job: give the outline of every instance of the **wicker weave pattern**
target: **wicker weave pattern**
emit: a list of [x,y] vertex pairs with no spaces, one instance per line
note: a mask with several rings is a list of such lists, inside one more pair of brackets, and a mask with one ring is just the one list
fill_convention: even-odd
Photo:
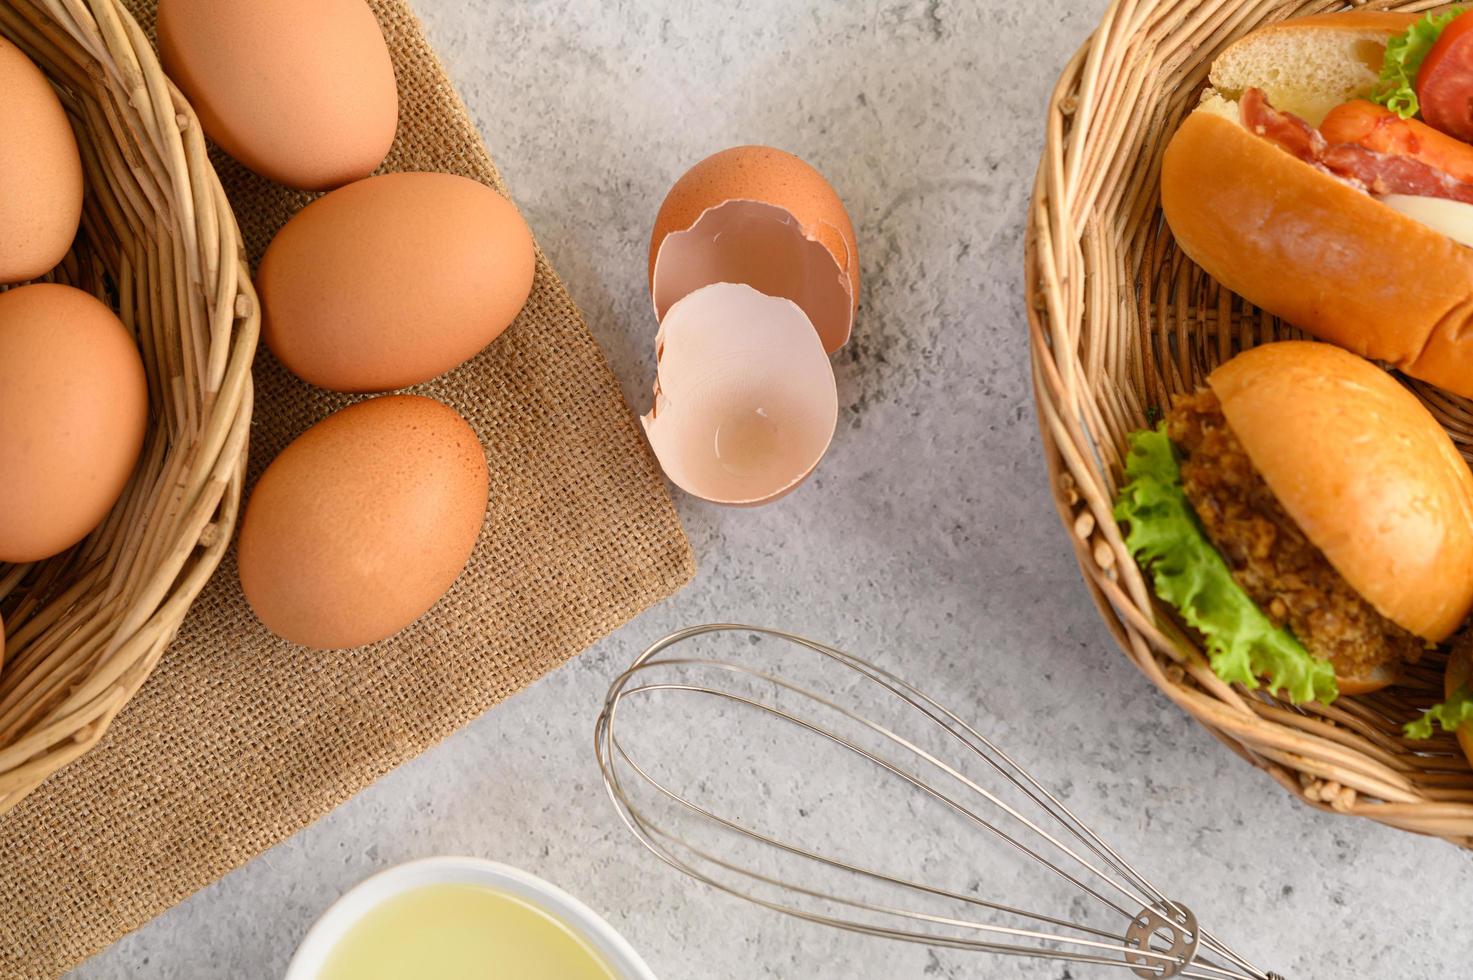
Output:
[[163,74],[146,35],[115,0],[0,0],[0,33],[19,45],[56,84],[78,137],[88,186],[81,233],[71,254],[52,278],[92,291],[113,306],[140,342],[149,383],[150,429],[134,479],[104,525],[79,546],[44,563],[0,567],[0,600],[8,634],[7,655],[0,673],[0,813],[10,809],[45,778],[90,749],[152,670],[228,546],[240,503],[252,400],[250,368],[258,333],[257,310],[234,217],[210,162],[193,112]]
[[[1226,744],[1310,804],[1473,847],[1473,774],[1451,735],[1416,744],[1401,738],[1401,724],[1442,696],[1443,656],[1425,656],[1405,684],[1370,696],[1340,698],[1331,706],[1293,706],[1218,681],[1198,648],[1153,599],[1149,584],[1126,551],[1111,513],[1127,432],[1145,426],[1148,412],[1165,406],[1171,394],[1195,390],[1213,367],[1249,345],[1300,335],[1214,283],[1178,250],[1158,210],[1160,157],[1176,126],[1195,105],[1213,59],[1229,42],[1270,21],[1348,7],[1324,0],[1117,0],[1065,70],[1049,103],[1045,152],[1033,192],[1026,265],[1034,385],[1053,491],[1092,596],[1125,653],[1161,690]],[[1447,429],[1465,456],[1473,460],[1473,404],[1416,383],[1412,386]],[[1419,12],[1436,4],[1392,1],[1354,6]]]

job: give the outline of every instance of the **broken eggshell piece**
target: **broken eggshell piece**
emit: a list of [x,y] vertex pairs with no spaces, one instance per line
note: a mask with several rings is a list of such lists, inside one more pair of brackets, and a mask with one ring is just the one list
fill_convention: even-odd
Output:
[[755,201],[732,200],[706,210],[689,230],[669,233],[658,252],[652,286],[656,315],[661,321],[674,303],[705,286],[723,282],[747,284],[765,295],[790,299],[805,312],[828,352],[836,351],[848,341],[855,312],[848,273],[824,244],[808,237],[795,217],[783,208]]
[[696,164],[673,185],[657,215],[651,239],[649,275],[657,316],[663,319],[673,304],[696,289],[718,282],[743,283],[769,295],[786,297],[801,306],[819,332],[830,354],[847,343],[857,305],[859,290],[858,250],[852,223],[837,193],[819,172],[797,156],[771,147],[752,145],[723,150]]
[[652,448],[669,478],[688,493],[714,502],[733,505],[755,505],[770,502],[796,488],[814,469],[832,441],[838,418],[837,389],[829,359],[808,316],[792,300],[765,295],[746,284],[718,283],[697,290],[670,306],[661,325],[654,408],[642,420]]

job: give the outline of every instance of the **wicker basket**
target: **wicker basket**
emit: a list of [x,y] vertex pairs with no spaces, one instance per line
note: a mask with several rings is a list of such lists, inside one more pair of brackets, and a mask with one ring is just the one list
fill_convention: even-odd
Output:
[[257,312],[235,220],[211,165],[193,112],[165,77],[146,35],[116,0],[0,0],[0,33],[23,49],[54,82],[76,130],[87,178],[82,228],[71,253],[51,278],[91,291],[113,306],[140,344],[149,383],[150,427],[139,466],[119,503],[101,527],[75,549],[41,563],[0,567],[0,608],[9,638],[0,669],[0,812],[10,809],[49,775],[88,750],[150,673],[229,543],[241,496],[252,396],[250,369],[258,332]]
[[[1130,557],[1111,514],[1127,432],[1145,426],[1148,411],[1164,408],[1170,395],[1198,388],[1212,367],[1252,344],[1300,335],[1217,285],[1179,252],[1159,212],[1160,157],[1175,128],[1197,102],[1212,61],[1226,44],[1271,20],[1346,8],[1347,3],[1296,0],[1115,0],[1095,33],[1064,70],[1048,107],[1046,142],[1031,208],[1026,267],[1033,377],[1052,488],[1092,596],[1126,654],[1162,691],[1226,744],[1311,805],[1473,847],[1473,774],[1451,735],[1420,744],[1402,739],[1400,726],[1442,696],[1443,656],[1426,656],[1403,685],[1369,696],[1339,698],[1332,706],[1287,704],[1219,681],[1192,640],[1153,598],[1149,584]],[[1473,404],[1428,387],[1413,385],[1467,457],[1473,458]],[[1384,2],[1356,6],[1416,11],[1435,4]]]

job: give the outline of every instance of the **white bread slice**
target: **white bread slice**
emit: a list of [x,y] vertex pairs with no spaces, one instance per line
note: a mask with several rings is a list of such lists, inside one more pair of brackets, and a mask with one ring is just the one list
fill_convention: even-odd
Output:
[[1238,102],[1230,100],[1226,97],[1213,89],[1208,89],[1202,93],[1201,101],[1195,112],[1217,116],[1235,124],[1241,125],[1241,114]]
[[1370,11],[1356,11],[1292,19],[1251,33],[1226,48],[1213,64],[1209,78],[1215,92],[1234,103],[1247,87],[1263,88],[1271,105],[1301,117],[1316,127],[1332,108],[1349,100],[1369,95],[1377,81],[1388,38],[1406,30],[1417,19],[1417,15]]

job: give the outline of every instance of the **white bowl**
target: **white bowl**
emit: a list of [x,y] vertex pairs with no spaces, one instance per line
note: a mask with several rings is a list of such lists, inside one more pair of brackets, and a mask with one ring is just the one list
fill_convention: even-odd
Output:
[[580,901],[555,886],[531,874],[494,862],[470,857],[435,857],[402,864],[370,877],[341,896],[310,929],[287,968],[284,980],[315,980],[338,942],[365,914],[389,899],[422,886],[445,884],[469,884],[485,886],[530,902],[571,928],[599,954],[619,980],[657,980],[654,974],[628,943],[606,921]]

